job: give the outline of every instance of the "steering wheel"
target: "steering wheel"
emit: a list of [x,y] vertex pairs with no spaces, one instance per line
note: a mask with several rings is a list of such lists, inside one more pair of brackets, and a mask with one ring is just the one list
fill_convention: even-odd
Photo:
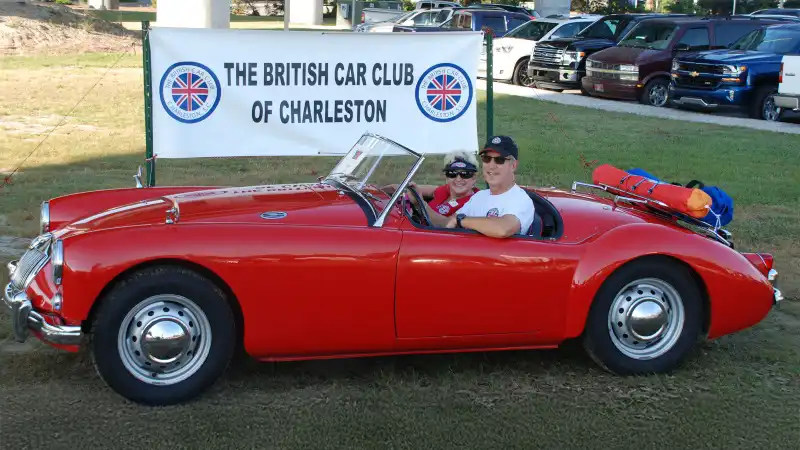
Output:
[[425,220],[427,226],[432,226],[432,222],[430,218],[426,208],[423,206],[425,203],[422,197],[416,189],[413,186],[409,185],[405,189],[409,190],[414,197],[417,202],[416,208],[412,202],[409,202],[413,210]]

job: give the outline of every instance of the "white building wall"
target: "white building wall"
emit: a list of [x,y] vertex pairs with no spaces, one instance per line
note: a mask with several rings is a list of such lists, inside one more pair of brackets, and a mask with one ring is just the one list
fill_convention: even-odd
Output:
[[286,0],[287,3],[291,2],[289,5],[289,22],[293,24],[316,25],[323,25],[323,0]]
[[230,28],[230,0],[157,0],[157,26],[195,28]]

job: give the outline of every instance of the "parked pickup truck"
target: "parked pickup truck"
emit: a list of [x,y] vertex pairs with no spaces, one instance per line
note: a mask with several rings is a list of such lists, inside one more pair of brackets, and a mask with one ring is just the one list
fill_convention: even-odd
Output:
[[752,31],[768,24],[782,23],[777,20],[746,16],[742,17],[686,17],[655,19],[643,21],[629,32],[616,46],[597,52],[586,60],[586,75],[582,80],[583,90],[594,96],[638,101],[656,107],[663,107],[669,104],[670,69],[673,58],[701,51],[716,49],[726,49],[737,40]]
[[787,110],[800,111],[800,54],[784,55],[781,64],[781,71],[779,75],[779,83],[778,94],[774,96],[776,106]]
[[674,59],[671,72],[670,96],[675,106],[710,110],[735,108],[746,110],[751,118],[773,121],[780,121],[781,111],[774,98],[778,91],[781,62],[784,55],[800,53],[800,24],[792,23],[766,26],[753,31],[742,37],[728,49],[702,52]]
[[537,43],[532,51],[527,70],[534,87],[557,90],[572,89],[582,89],[581,80],[585,73],[585,65],[586,57],[598,51],[614,46],[636,25],[642,20],[652,18],[686,16],[685,14],[611,14],[590,25],[573,37],[550,40],[546,42]]

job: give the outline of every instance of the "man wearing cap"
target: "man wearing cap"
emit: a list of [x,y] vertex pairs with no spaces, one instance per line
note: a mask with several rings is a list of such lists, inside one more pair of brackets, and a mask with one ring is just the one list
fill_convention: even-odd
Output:
[[527,193],[515,182],[515,174],[518,164],[518,147],[509,136],[493,136],[479,153],[483,162],[482,169],[484,179],[490,187],[474,194],[454,217],[445,218],[440,216],[431,220],[441,223],[442,219],[448,219],[445,224],[448,229],[457,227],[475,230],[487,236],[502,238],[518,234],[526,234],[534,219],[534,203]]

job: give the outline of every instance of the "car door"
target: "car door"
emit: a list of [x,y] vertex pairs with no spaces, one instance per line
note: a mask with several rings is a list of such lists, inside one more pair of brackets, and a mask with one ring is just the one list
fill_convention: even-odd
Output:
[[395,317],[398,338],[431,338],[529,333],[538,333],[544,338],[555,335],[564,327],[564,310],[572,280],[572,271],[579,257],[574,246],[566,245],[517,236],[504,239],[490,238],[472,231],[458,230],[423,229],[406,222],[401,227],[403,235],[397,262]]

